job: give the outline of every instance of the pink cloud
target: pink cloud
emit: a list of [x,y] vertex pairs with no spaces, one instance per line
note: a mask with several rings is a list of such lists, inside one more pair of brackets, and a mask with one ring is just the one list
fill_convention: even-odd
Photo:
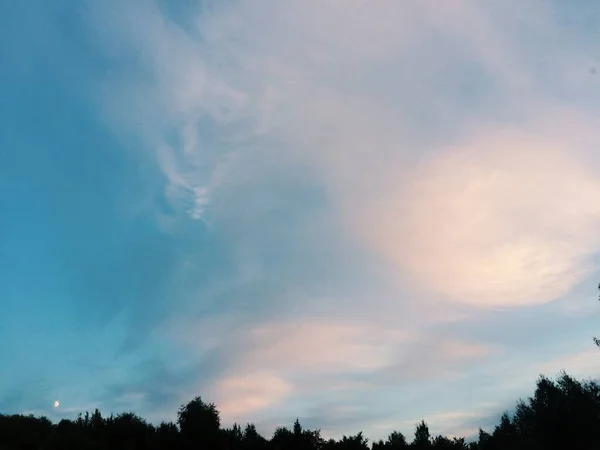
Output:
[[349,370],[373,370],[386,365],[395,346],[409,339],[409,333],[400,330],[380,329],[376,326],[362,324],[314,320],[312,321],[296,321],[284,323],[274,323],[262,325],[252,331],[249,337],[252,341],[254,350],[244,357],[244,363],[253,366],[275,368],[282,371],[293,373],[316,371],[322,373],[330,371]]
[[565,137],[546,137],[514,131],[489,130],[481,131],[461,144],[445,148],[427,158],[411,172],[397,188],[382,193],[379,201],[365,206],[364,219],[360,224],[362,234],[375,249],[397,264],[399,269],[408,271],[418,282],[464,302],[485,306],[530,304],[546,302],[565,294],[579,281],[595,268],[592,260],[593,252],[600,242],[596,231],[600,223],[600,204],[593,199],[600,198],[600,183],[593,168],[584,164]]
[[590,349],[579,350],[569,354],[564,354],[553,358],[538,365],[537,367],[540,372],[549,376],[553,376],[564,370],[570,375],[576,377],[600,377],[600,368],[598,364],[598,349],[589,344]]
[[278,375],[262,371],[240,375],[233,375],[218,381],[210,390],[212,392],[224,420],[229,422],[246,420],[250,421],[252,414],[278,403],[293,393],[293,387]]
[[460,340],[445,340],[440,343],[436,350],[436,352],[441,360],[448,362],[451,362],[482,359],[490,355],[497,353],[500,349],[496,347],[459,341]]

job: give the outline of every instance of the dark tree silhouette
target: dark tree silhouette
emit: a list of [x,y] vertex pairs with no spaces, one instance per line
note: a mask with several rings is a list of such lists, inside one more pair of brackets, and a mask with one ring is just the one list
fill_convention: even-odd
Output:
[[405,437],[402,433],[397,431],[393,431],[388,437],[386,441],[381,440],[377,443],[373,443],[372,448],[374,450],[402,450],[410,448]]
[[243,448],[244,436],[240,426],[235,422],[231,428],[227,428],[222,430],[221,437],[222,448],[229,450],[235,450]]
[[179,447],[180,441],[179,430],[176,425],[171,422],[162,422],[158,427],[156,431],[156,443],[158,448],[170,448],[175,449]]
[[324,444],[324,440],[322,439],[320,430],[314,430],[304,429],[301,425],[298,419],[295,420],[292,431],[285,427],[278,427],[275,431],[270,443],[272,449],[309,450],[316,450],[322,448]]
[[[261,436],[254,424],[248,423],[243,429],[237,424],[222,430],[218,410],[214,404],[207,404],[197,397],[179,409],[177,424],[164,422],[155,427],[131,412],[103,417],[99,410],[79,415],[75,420],[63,420],[54,425],[48,418],[19,415],[0,415],[0,450],[190,450],[368,450],[370,445],[362,432],[339,439],[323,440],[320,430],[305,430],[297,419],[291,428],[278,427],[270,440]],[[513,414],[504,413],[491,433],[480,429],[478,437],[474,442],[467,443],[464,438],[440,436],[431,437],[428,425],[423,421],[416,423],[413,440],[409,445],[403,434],[397,431],[392,432],[385,441],[373,442],[372,450],[428,449],[435,450],[600,450],[600,385],[595,381],[579,381],[562,372],[554,381],[541,375],[531,398],[518,400]]]
[[267,449],[267,440],[262,436],[258,432],[255,425],[251,423],[248,423],[245,428],[243,434],[242,448],[247,449]]
[[451,439],[447,437],[443,436],[438,436],[432,440],[432,448],[436,450],[466,450],[469,448],[465,442],[464,438],[453,438]]
[[178,417],[177,421],[180,428],[181,434],[186,448],[204,448],[208,449],[217,448],[220,443],[221,434],[220,425],[220,416],[216,406],[212,403],[207,404],[198,396],[186,405],[181,407],[178,412]]
[[368,450],[368,439],[363,436],[362,432],[360,432],[355,435],[349,436],[343,436],[341,440],[337,441],[331,439],[324,444],[323,448],[326,450]]
[[419,450],[423,449],[427,449],[431,447],[431,438],[429,428],[425,421],[422,421],[416,424],[414,438],[411,447]]
[[272,448],[276,450],[282,450],[294,447],[294,435],[292,431],[285,427],[277,427],[275,431],[271,440]]

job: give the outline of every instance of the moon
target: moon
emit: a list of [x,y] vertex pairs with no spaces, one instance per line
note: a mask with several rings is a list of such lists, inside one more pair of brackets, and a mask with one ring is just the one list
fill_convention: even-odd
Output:
[[53,407],[56,408],[58,408],[60,406],[60,402],[57,400],[56,399],[53,403]]

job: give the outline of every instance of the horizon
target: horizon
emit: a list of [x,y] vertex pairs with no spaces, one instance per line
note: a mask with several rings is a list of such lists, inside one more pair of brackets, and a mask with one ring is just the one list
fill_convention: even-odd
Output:
[[69,3],[36,1],[0,4],[0,343],[0,413],[42,414],[55,422],[95,408],[106,414],[132,410],[152,423],[174,420],[178,407],[198,395],[221,411],[223,425],[252,422],[265,437],[296,420],[332,439],[362,431],[373,443],[395,429],[411,437],[415,423],[425,419],[433,434],[471,436],[494,425],[519,397],[530,395],[539,375],[553,377],[563,370],[576,377],[600,378],[593,336],[598,336],[600,255],[600,6],[591,0],[478,2],[474,0],[339,1],[143,0]]
[[[424,437],[433,448],[446,448],[450,444],[459,449],[495,448],[498,442],[506,444],[507,428],[513,431],[512,444],[522,444],[524,440],[552,442],[565,439],[565,422],[573,426],[581,426],[581,421],[590,418],[588,409],[581,403],[582,398],[587,398],[587,407],[598,408],[597,393],[600,388],[600,382],[589,378],[578,380],[563,371],[555,377],[540,376],[536,381],[536,388],[532,395],[520,399],[502,413],[498,423],[488,429],[478,428],[477,433],[467,436],[454,434],[440,435],[431,435],[427,422],[423,419],[413,424],[414,437],[392,428],[379,440],[366,438],[362,430],[346,434],[335,439],[323,436],[321,428],[308,429],[296,418],[291,428],[288,424],[278,425],[271,436],[262,436],[253,422],[239,423],[235,422],[226,428],[221,425],[218,406],[205,402],[199,395],[179,407],[176,422],[166,421],[152,424],[132,411],[104,414],[98,409],[78,413],[75,420],[62,418],[59,422],[52,422],[48,417],[31,414],[1,415],[3,439],[13,443],[24,437],[18,433],[6,433],[11,424],[22,432],[25,424],[31,429],[33,423],[38,422],[37,439],[42,442],[55,441],[71,442],[87,435],[95,440],[98,446],[107,440],[121,444],[134,436],[140,437],[140,429],[135,424],[142,425],[142,435],[149,439],[136,443],[142,447],[154,444],[161,448],[170,448],[184,444],[191,437],[187,434],[196,427],[205,427],[203,431],[216,427],[220,440],[217,445],[249,446],[263,448],[269,444],[278,448],[282,445],[303,445],[309,448],[340,448],[345,444],[361,442],[360,448],[368,449],[370,442],[372,449],[421,447]],[[526,427],[538,423],[536,419],[549,413],[555,419],[562,418],[560,426],[531,433]],[[593,438],[584,427],[578,437],[570,436],[570,440],[593,446]],[[194,409],[194,404],[209,415],[190,419],[189,411]],[[192,438],[206,443],[207,436],[197,435]],[[34,419],[27,422],[19,419]],[[126,428],[130,432],[122,434]]]

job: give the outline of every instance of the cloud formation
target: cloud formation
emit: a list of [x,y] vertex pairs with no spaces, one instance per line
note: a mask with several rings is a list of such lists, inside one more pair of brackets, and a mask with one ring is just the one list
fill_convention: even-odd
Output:
[[467,142],[443,149],[417,167],[407,178],[405,190],[382,193],[378,200],[365,214],[369,219],[367,234],[374,247],[411,274],[423,285],[428,285],[458,300],[481,306],[523,305],[551,301],[565,294],[597,267],[593,257],[599,243],[596,231],[600,223],[600,206],[596,200],[600,193],[600,182],[593,168],[580,159],[570,143],[551,136],[540,138],[538,134],[498,130],[483,130]]
[[[153,206],[160,228],[172,236],[195,225],[211,236],[229,264],[224,277],[196,283],[196,252],[183,253],[179,275],[189,283],[181,309],[160,332],[198,355],[217,354],[213,375],[190,385],[209,390],[229,418],[255,414],[267,424],[278,409],[302,405],[303,385],[315,391],[330,385],[330,375],[377,398],[375,385],[404,394],[410,381],[456,377],[469,385],[468,365],[485,364],[502,351],[516,368],[521,362],[515,343],[456,331],[486,318],[498,308],[534,308],[565,297],[598,271],[600,192],[596,104],[600,88],[585,81],[595,44],[578,46],[572,32],[560,26],[560,12],[551,2],[523,5],[510,2],[483,5],[472,1],[382,1],[376,6],[362,0],[278,3],[266,1],[203,3],[181,15],[164,4],[149,2],[93,6],[89,16],[97,43],[115,73],[106,77],[98,100],[110,125],[161,170],[168,209]],[[340,405],[333,394],[323,401],[350,412],[360,399]],[[460,420],[441,411],[437,417],[441,423]]]
[[[549,96],[543,84],[535,83],[537,67],[530,61],[529,45],[520,51],[518,40],[503,29],[509,23],[522,32],[525,11],[495,7],[492,11],[470,2],[451,2],[441,9],[428,2],[401,4],[386,2],[374,9],[359,0],[343,6],[335,2],[325,2],[317,9],[296,1],[281,9],[266,1],[252,6],[236,2],[198,12],[194,23],[178,24],[155,4],[114,13],[107,31],[117,33],[138,51],[152,91],[140,98],[135,91],[117,104],[133,109],[132,116],[168,180],[166,196],[191,215],[218,224],[243,207],[232,194],[291,165],[308,165],[325,186],[326,194],[340,211],[347,232],[362,238],[364,245],[398,265],[398,271],[459,300],[489,306],[547,301],[566,292],[594,267],[589,264],[596,241],[590,232],[600,221],[593,201],[599,188],[585,156],[597,142],[593,134],[595,122],[590,116],[571,114]],[[558,30],[551,12],[540,4],[529,36],[546,51],[542,38]],[[559,89],[569,82],[566,64],[576,59],[561,48],[549,57],[554,66],[551,89]],[[252,198],[244,202],[263,212],[268,198]],[[520,119],[512,124],[501,118],[509,114]],[[134,19],[144,26],[126,27],[126,21]],[[560,120],[563,130],[552,126]],[[486,82],[478,92],[477,83]]]

